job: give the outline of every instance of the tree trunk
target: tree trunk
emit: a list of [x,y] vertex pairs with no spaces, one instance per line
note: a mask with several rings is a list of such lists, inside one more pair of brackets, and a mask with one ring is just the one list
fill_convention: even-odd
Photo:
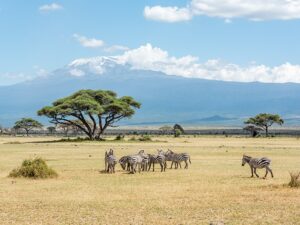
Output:
[[27,129],[25,129],[27,137],[29,136],[29,130]]
[[269,135],[268,126],[266,126],[265,129],[266,133],[266,137],[270,136]]

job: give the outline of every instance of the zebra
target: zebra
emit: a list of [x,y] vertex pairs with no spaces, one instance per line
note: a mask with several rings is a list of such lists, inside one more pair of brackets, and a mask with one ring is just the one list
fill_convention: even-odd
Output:
[[113,149],[110,149],[108,153],[106,150],[105,154],[105,158],[104,156],[105,162],[105,167],[104,171],[107,171],[108,165],[108,157],[109,155],[113,155],[114,154]]
[[130,167],[130,172],[134,174],[136,172],[136,168],[138,165],[138,170],[140,174],[142,163],[143,165],[143,159],[144,161],[145,154],[144,150],[142,150],[137,153],[139,154],[133,155],[128,156],[127,161]]
[[167,166],[166,162],[166,158],[163,151],[162,150],[158,150],[157,149],[158,153],[157,155],[150,155],[149,153],[149,165],[148,172],[151,168],[151,164],[153,168],[153,172],[154,171],[155,163],[159,163],[161,167],[161,172],[165,171],[165,170]]
[[188,160],[191,165],[190,155],[187,153],[178,153],[178,154],[173,152],[172,150],[168,150],[167,153],[165,153],[168,159],[169,158],[172,162],[171,167],[171,169],[174,162],[175,164],[175,169],[177,169],[179,164],[180,168],[181,168],[181,162],[184,161],[185,163],[185,167],[183,168],[188,169]]
[[131,156],[124,156],[120,158],[119,161],[120,164],[123,170],[131,171],[130,170],[130,166],[128,160],[128,158]]
[[258,168],[260,169],[264,168],[266,169],[266,173],[264,177],[263,178],[265,179],[269,171],[270,172],[273,179],[273,173],[269,166],[270,166],[271,160],[265,157],[259,158],[253,158],[244,154],[242,160],[242,166],[243,166],[247,163],[249,164],[251,171],[251,177],[253,177],[253,173],[258,177],[260,176],[256,173],[256,169]]
[[105,161],[107,164],[107,173],[115,173],[115,165],[117,164],[117,160],[113,153],[113,150],[112,149],[108,152],[109,153],[105,152]]

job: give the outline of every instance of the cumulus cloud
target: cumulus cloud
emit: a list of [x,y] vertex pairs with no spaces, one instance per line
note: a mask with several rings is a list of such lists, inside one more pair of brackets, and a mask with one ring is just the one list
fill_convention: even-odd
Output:
[[192,15],[189,9],[188,8],[168,7],[156,6],[152,7],[146,6],[144,10],[144,15],[147,19],[159,21],[172,22],[187,21],[191,19],[192,17]]
[[104,41],[98,39],[92,38],[87,38],[87,37],[76,34],[73,34],[73,36],[83,47],[94,48],[98,48],[103,46],[104,45]]
[[81,59],[73,61],[69,66],[73,69],[87,68],[92,72],[98,74],[103,74],[106,70],[108,63],[111,68],[113,64],[127,65],[134,70],[149,70],[161,72],[167,75],[175,75],[190,78],[199,78],[203,79],[242,82],[254,82],[277,83],[282,83],[291,82],[300,83],[300,65],[294,65],[288,62],[274,67],[261,64],[251,63],[247,66],[242,66],[232,63],[227,63],[217,59],[209,60],[205,62],[200,62],[198,58],[190,55],[179,57],[170,56],[168,52],[157,47],[153,47],[151,44],[147,44],[135,49],[129,50],[120,55],[109,57],[99,57],[87,59]]
[[50,3],[52,4],[46,4],[39,7],[39,11],[45,12],[49,11],[53,11],[62,10],[63,8],[63,6],[59,4],[55,3]]
[[[144,14],[146,18],[166,22],[174,22],[190,20],[195,16],[202,16],[215,17],[225,19],[225,21],[230,21],[235,18],[245,18],[253,21],[276,20],[285,20],[300,19],[300,0],[263,0],[265,1],[257,0],[193,0],[186,6],[181,8],[175,7],[177,6],[169,7],[154,6],[152,7],[146,6],[144,10]],[[170,15],[172,15],[172,20],[170,20]]]

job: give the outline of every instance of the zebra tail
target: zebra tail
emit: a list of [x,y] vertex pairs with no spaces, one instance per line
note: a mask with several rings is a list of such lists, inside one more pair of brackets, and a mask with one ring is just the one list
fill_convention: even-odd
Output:
[[191,160],[189,156],[189,161],[191,165]]

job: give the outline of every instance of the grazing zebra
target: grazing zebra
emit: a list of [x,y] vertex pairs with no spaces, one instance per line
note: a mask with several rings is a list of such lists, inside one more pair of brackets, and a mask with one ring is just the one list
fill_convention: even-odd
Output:
[[117,164],[117,160],[113,153],[113,152],[112,148],[108,153],[106,151],[105,154],[105,160],[107,164],[107,173],[115,173],[115,165]]
[[167,166],[166,162],[166,158],[163,151],[162,150],[158,150],[158,154],[156,155],[150,155],[149,153],[149,165],[148,172],[151,168],[151,164],[153,168],[153,172],[154,171],[155,163],[159,163],[161,167],[161,172],[165,171],[165,170]]
[[167,157],[168,158],[172,161],[171,168],[172,168],[174,162],[175,164],[175,169],[177,169],[179,164],[180,168],[181,168],[181,162],[184,161],[185,163],[185,167],[183,168],[188,169],[188,160],[191,165],[191,162],[190,157],[188,153],[177,153],[179,154],[172,152],[174,151],[168,150],[165,154]]
[[271,160],[265,157],[261,158],[253,158],[249,156],[245,155],[243,155],[242,162],[242,166],[243,166],[247,163],[249,164],[251,171],[252,176],[250,177],[253,177],[253,172],[258,178],[259,176],[256,172],[257,167],[259,169],[265,168],[266,169],[266,173],[264,177],[264,179],[265,179],[269,171],[271,173],[272,179],[273,177],[273,173],[269,166],[270,166]]
[[124,156],[120,158],[119,161],[120,164],[123,170],[131,171],[130,170],[130,166],[128,160],[129,156]]

